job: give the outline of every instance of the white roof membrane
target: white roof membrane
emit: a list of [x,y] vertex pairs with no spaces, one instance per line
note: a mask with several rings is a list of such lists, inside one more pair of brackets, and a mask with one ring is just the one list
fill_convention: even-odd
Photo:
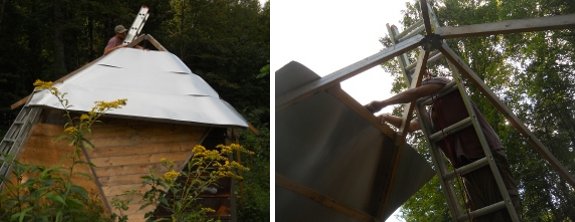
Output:
[[[120,109],[108,111],[108,114],[132,117],[148,118],[162,120],[188,122],[212,125],[248,127],[248,125],[244,118],[230,105],[226,101],[222,100],[214,89],[198,75],[194,74],[178,57],[167,51],[156,51],[127,48],[120,48],[107,55],[92,65],[85,68],[63,82],[55,85],[62,92],[67,93],[66,97],[72,106],[69,110],[76,111],[90,111],[96,101],[110,101],[124,98],[128,100],[126,106]],[[34,93],[28,105],[45,106],[59,109],[63,109],[56,97],[45,90]]]

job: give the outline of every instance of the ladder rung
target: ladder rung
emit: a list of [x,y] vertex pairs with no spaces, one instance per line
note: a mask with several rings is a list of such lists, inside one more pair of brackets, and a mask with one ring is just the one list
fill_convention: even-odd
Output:
[[419,27],[423,26],[423,19],[416,22],[416,23],[412,25],[407,28],[402,32],[398,34],[397,33],[396,39],[399,39],[410,33],[410,32]]
[[417,103],[425,105],[430,105],[433,101],[434,97],[435,99],[440,98],[452,92],[457,89],[457,85],[455,81],[453,81],[444,86],[444,88],[435,96],[430,96],[422,98],[418,100],[417,99]]
[[[427,63],[431,63],[436,61],[441,58],[442,58],[443,54],[442,55],[439,51],[435,50],[436,51],[431,52],[430,57],[427,61]],[[405,69],[408,73],[414,71],[412,70],[416,68],[417,63],[414,63],[407,65]]]
[[471,172],[476,170],[484,166],[488,165],[488,161],[486,157],[484,157],[471,163],[456,169],[453,171],[445,175],[443,179],[448,180],[454,179],[456,175],[464,175]]
[[433,133],[430,137],[431,142],[436,142],[450,135],[467,127],[472,124],[472,120],[471,117],[467,117],[463,119],[454,124],[447,127],[435,133]]
[[459,221],[465,221],[469,219],[469,217],[474,218],[476,218],[480,216],[492,213],[503,208],[505,208],[505,202],[503,201],[501,201],[488,206],[487,206],[477,210],[470,212],[469,215],[464,215],[459,217],[458,220]]
[[400,38],[397,38],[397,42],[401,42],[406,40],[420,33],[425,30],[425,26],[423,25],[418,27],[412,32],[411,32]]
[[6,139],[2,140],[2,142],[14,143],[16,140],[14,139]]

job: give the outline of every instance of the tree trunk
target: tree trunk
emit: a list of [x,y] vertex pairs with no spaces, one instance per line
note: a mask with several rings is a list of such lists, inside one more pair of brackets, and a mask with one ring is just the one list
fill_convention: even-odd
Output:
[[63,23],[64,21],[61,6],[61,1],[54,1],[53,9],[54,11],[53,29],[54,59],[54,75],[60,76],[67,73],[65,58],[65,46],[62,33],[63,31]]

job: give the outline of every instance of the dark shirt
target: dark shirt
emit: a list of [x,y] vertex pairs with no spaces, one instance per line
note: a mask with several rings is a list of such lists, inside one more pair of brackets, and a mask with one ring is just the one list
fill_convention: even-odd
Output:
[[[454,166],[459,167],[477,159],[484,157],[484,154],[478,138],[472,124],[464,129],[448,136],[444,139],[438,142],[438,144]],[[436,132],[449,126],[469,116],[462,99],[459,90],[454,90],[448,94],[438,98],[434,95],[431,113],[431,117],[435,133]],[[488,123],[483,115],[479,111],[473,103],[473,108],[478,118],[480,125],[490,147],[492,151],[497,151],[502,149],[502,145],[499,138],[493,129]],[[444,86],[450,82],[450,80],[438,77],[423,80],[422,84],[439,84]]]

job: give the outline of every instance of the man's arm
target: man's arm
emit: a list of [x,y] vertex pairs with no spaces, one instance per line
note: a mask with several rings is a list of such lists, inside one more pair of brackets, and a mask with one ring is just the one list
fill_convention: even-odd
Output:
[[[389,114],[383,114],[377,117],[379,119],[381,124],[384,124],[382,123],[387,122],[398,128],[400,128],[402,123],[402,118],[400,117]],[[420,126],[418,121],[416,120],[418,119],[415,119],[410,122],[410,123],[407,130],[408,132],[412,132],[420,129]]]
[[119,44],[121,45],[110,47],[106,47],[103,54],[105,55],[119,48],[125,47],[124,46],[123,44]]
[[444,86],[443,84],[435,83],[429,83],[431,84],[422,85],[418,87],[409,89],[393,96],[385,100],[378,101],[374,101],[365,106],[369,111],[373,113],[378,111],[389,105],[397,104],[402,103],[412,102],[422,97],[429,96],[434,94],[440,91]]

